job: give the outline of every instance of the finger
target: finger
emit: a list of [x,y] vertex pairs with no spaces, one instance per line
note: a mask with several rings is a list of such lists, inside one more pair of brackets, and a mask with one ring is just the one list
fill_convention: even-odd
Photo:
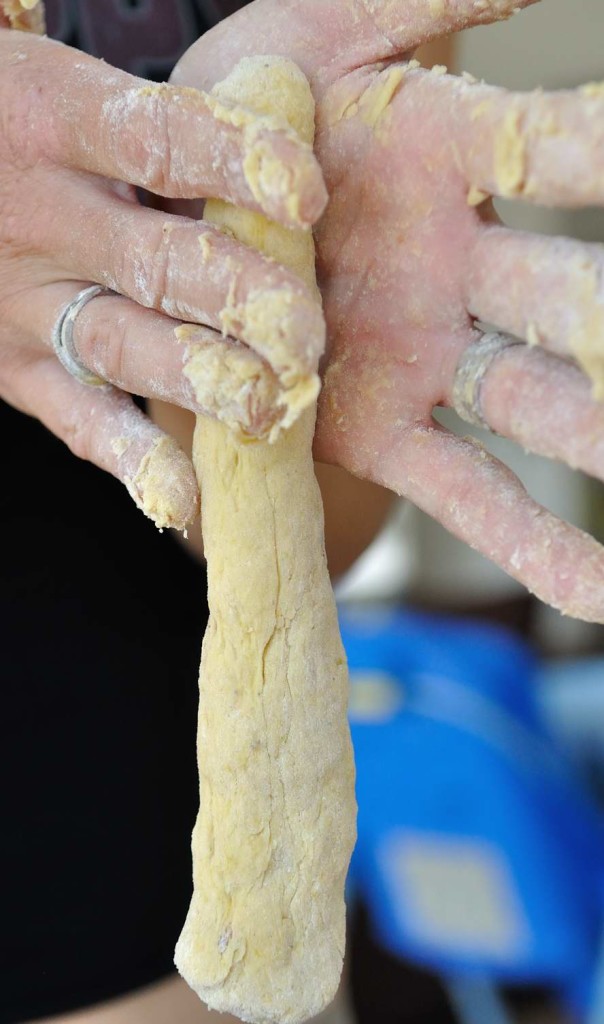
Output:
[[409,0],[405,2],[393,3],[386,0],[358,0],[358,6],[366,12],[372,23],[375,31],[386,37],[393,49],[383,57],[404,52],[446,35],[476,26],[488,24],[508,19],[522,9],[539,1],[537,0],[452,0]]
[[268,362],[285,387],[294,387],[298,380],[315,374],[325,345],[325,327],[318,299],[295,274],[245,246],[209,224],[167,215],[126,203],[100,189],[91,189],[86,179],[65,170],[44,185],[48,213],[30,226],[36,251],[59,263],[70,277],[101,283],[145,306],[163,312],[177,319],[200,323],[246,343]]
[[496,225],[479,232],[475,246],[469,253],[470,264],[467,279],[467,308],[474,316],[499,328],[565,357],[573,356],[592,380],[596,397],[604,398],[604,249],[598,245],[590,245],[566,238],[548,238],[512,231]]
[[109,387],[105,389],[87,387],[70,377],[53,356],[36,355],[23,359],[8,375],[6,366],[2,371],[4,395],[11,404],[38,419],[68,446],[74,454],[109,472],[123,482],[138,507],[160,528],[171,527],[181,530],[194,521],[199,510],[199,497],[195,475],[191,462],[176,442],[161,431],[135,406],[130,396]]
[[604,406],[591,398],[589,380],[578,368],[540,350],[516,346],[506,349],[493,361],[480,388],[481,413],[491,428],[501,435],[516,441],[529,451],[562,461],[599,479],[604,479]]
[[293,226],[310,225],[320,216],[327,199],[320,169],[310,148],[301,142],[284,122],[257,116],[193,90],[145,82],[78,52],[54,42],[21,36],[19,48],[25,59],[15,62],[8,59],[16,47],[9,32],[0,34],[0,65],[4,55],[9,65],[0,77],[0,108],[13,112],[6,124],[9,145],[15,153],[23,152],[25,138],[29,150],[54,162],[141,186],[161,195],[188,198],[215,196],[265,213],[273,219]]
[[437,427],[418,427],[403,433],[398,442],[385,452],[375,474],[376,481],[405,496],[473,548],[492,560],[542,600],[568,615],[588,621],[604,622],[604,549],[590,536],[562,521],[536,503],[511,471],[472,440],[459,438]]
[[293,59],[311,80],[318,95],[348,70],[407,52],[429,40],[463,28],[504,19],[537,0],[397,0],[308,0],[304,3],[294,0],[260,0],[213,29],[206,42],[180,60],[173,79],[177,83],[194,82],[200,87],[209,88],[245,55],[267,52],[267,25],[270,25],[270,52]]
[[[449,126],[442,125],[448,138],[457,142],[456,155],[468,184],[473,190],[504,197],[519,197],[533,202],[568,207],[577,207],[604,202],[604,87],[592,84],[574,91],[518,93],[457,79],[455,109],[453,113],[446,105]],[[431,90],[432,103],[436,102],[435,91],[452,90],[451,79],[424,76],[422,88]]]
[[[210,415],[251,436],[263,437],[269,434],[285,413],[278,381],[270,367],[248,348],[201,327],[175,324],[174,320],[143,308],[120,296],[96,296],[78,314],[73,330],[73,339],[78,360],[97,375],[124,391],[180,406],[198,414]],[[26,302],[21,299],[4,323],[10,319],[44,350],[50,348],[53,329],[62,311],[85,286],[66,283],[36,290]]]

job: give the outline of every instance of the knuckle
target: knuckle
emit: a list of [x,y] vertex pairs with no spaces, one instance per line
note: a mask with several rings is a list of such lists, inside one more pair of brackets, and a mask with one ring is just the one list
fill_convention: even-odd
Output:
[[164,223],[152,215],[146,216],[146,224],[142,232],[140,214],[123,230],[118,229],[108,237],[105,264],[111,268],[111,274],[104,277],[103,283],[149,309],[165,309],[165,297],[175,285],[177,269],[177,249],[173,235],[177,235],[171,224]]
[[139,122],[131,140],[134,151],[132,155],[133,161],[140,169],[139,173],[144,186],[155,193],[166,196],[171,196],[175,194],[174,184],[175,162],[174,158],[175,110],[172,98],[172,88],[166,85],[148,86],[139,92],[139,109],[146,130],[139,130],[141,117],[135,117],[135,121]]
[[160,309],[168,312],[169,296],[174,293],[177,274],[178,258],[174,235],[169,225],[154,227],[148,240],[144,257],[134,256],[133,266],[137,297],[142,304],[150,308]]
[[174,189],[172,184],[174,169],[173,152],[169,126],[172,121],[167,112],[165,103],[159,103],[159,112],[164,116],[157,122],[162,125],[158,132],[155,150],[150,154],[148,175],[149,189],[161,195],[170,196],[174,194]]

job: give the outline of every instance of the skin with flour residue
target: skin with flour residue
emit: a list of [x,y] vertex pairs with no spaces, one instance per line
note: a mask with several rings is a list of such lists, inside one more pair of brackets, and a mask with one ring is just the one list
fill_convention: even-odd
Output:
[[[126,487],[137,506],[160,529],[169,528],[183,531],[192,520],[197,502],[197,487],[189,472],[189,460],[182,449],[172,438],[165,436],[157,439],[143,457],[134,476],[125,478]],[[127,448],[122,450],[121,455],[126,452]]]
[[[240,276],[233,264],[226,301],[219,314],[224,340],[213,355],[208,347],[189,347],[185,355],[185,376],[192,382],[201,408],[238,430],[236,419],[241,416],[239,426],[246,434],[268,438],[271,443],[316,401],[320,387],[318,368],[325,341],[325,332],[319,304],[320,296],[315,281],[306,280],[307,292],[282,285],[278,288],[252,289],[243,296],[239,296]],[[251,211],[243,223],[237,207],[222,205],[219,227],[230,238],[236,237],[249,248],[261,252],[272,262],[272,253],[279,252],[280,262],[304,279],[308,279],[307,268],[314,260],[314,244],[311,232],[293,231]],[[206,233],[198,236],[202,260],[205,265],[212,255],[212,244]],[[228,336],[243,336],[254,352],[225,340]],[[175,333],[183,341],[195,329],[184,326]],[[290,340],[294,333],[299,340],[294,348]]]
[[[569,385],[556,396],[561,414],[589,405],[589,439],[603,429],[604,411],[579,387],[570,362],[572,334],[582,330],[586,348],[601,298],[578,291],[565,256],[602,267],[602,252],[578,242],[571,253],[555,239],[539,241],[496,225],[489,204],[468,205],[470,188],[495,195],[506,174],[525,201],[561,207],[604,205],[604,95],[597,85],[551,93],[512,93],[451,76],[408,70],[374,130],[359,116],[359,99],[373,81],[427,40],[507,16],[530,0],[446,0],[444,7],[427,0],[256,0],[202,38],[181,61],[174,80],[207,92],[247,53],[280,52],[295,60],[309,78],[317,103],[317,152],[332,198],[316,230],[318,261],[332,362],[319,412],[315,455],[403,494],[448,526],[452,493],[460,510],[454,531],[547,600],[581,617],[604,619],[603,593],[582,586],[582,573],[593,561],[592,547],[567,526],[572,566],[561,542],[557,552],[570,582],[561,602],[555,575],[537,559],[510,557],[509,538],[537,538],[539,520],[518,497],[519,485],[495,465],[481,475],[471,451],[451,439],[432,419],[433,406],[448,402],[459,355],[476,338],[475,319],[540,342],[554,362],[562,355]],[[19,101],[33,74],[45,83],[39,96],[28,91],[41,131],[8,132],[9,146],[27,171],[32,206],[53,216],[16,219],[28,252],[43,248],[47,255],[27,270],[16,246],[2,246],[1,318],[8,357],[13,350],[22,367],[2,383],[2,392],[70,440],[74,407],[89,408],[45,362],[41,339],[49,337],[55,315],[48,302],[68,270],[80,280],[112,279],[135,308],[128,352],[141,351],[140,338],[151,327],[145,295],[179,318],[198,318],[219,332],[218,311],[229,303],[219,270],[222,241],[202,267],[196,225],[171,248],[163,247],[156,263],[158,227],[153,211],[141,211],[123,231],[125,204],[112,213],[109,192],[99,205],[98,183],[110,177],[149,186],[149,178],[170,170],[154,158],[167,152],[165,127],[177,148],[179,181],[168,180],[167,195],[218,195],[239,205],[256,205],[241,167],[243,132],[216,120],[207,109],[192,112],[185,97],[145,96],[133,112],[128,102],[138,82],[57,44],[3,31],[0,35],[2,110]],[[551,443],[545,432],[530,431],[533,450],[577,461],[576,434],[586,438],[579,419]],[[524,442],[534,400],[517,386],[510,395],[509,437]],[[501,142],[516,115],[521,112],[517,127],[524,138],[525,174],[511,171]],[[101,434],[108,409],[98,396],[95,428],[76,435],[76,448],[95,451],[99,465],[113,467],[114,451],[79,441]],[[25,183],[22,167],[12,173],[10,156],[0,135],[0,163],[8,169],[8,204],[18,210]],[[70,167],[97,175],[80,177],[83,217],[74,218],[70,189],[62,189],[58,173]],[[241,305],[250,290],[270,286],[265,266],[240,279],[232,304]],[[471,530],[473,510],[489,502],[505,528]],[[579,464],[603,478],[604,460],[596,445],[583,444]],[[132,268],[133,243],[142,265],[153,269],[149,292],[122,272]],[[142,359],[129,379],[137,392],[148,378]],[[30,335],[38,340],[31,360],[19,359]],[[550,406],[544,390],[537,411],[545,424]],[[331,105],[347,112],[331,126],[326,116]],[[66,229],[90,220],[96,229],[84,233]],[[25,296],[16,316],[10,292]],[[275,141],[280,156],[294,143]],[[109,99],[116,117],[102,118]],[[514,253],[511,273],[501,272]]]
[[569,340],[570,349],[580,365],[593,383],[593,395],[597,400],[604,401],[604,353],[602,349],[602,340],[604,336],[604,290],[602,286],[602,268],[594,264],[585,263],[577,275],[578,306],[583,310],[582,320],[572,333]]
[[[554,529],[550,519],[542,536],[539,525],[546,522],[522,494],[522,487],[493,460],[477,459],[471,446],[456,442],[430,419],[433,407],[448,401],[459,354],[475,338],[474,317],[523,335],[531,323],[543,345],[568,357],[572,326],[580,326],[582,314],[563,277],[563,256],[552,239],[546,243],[534,266],[532,301],[525,300],[526,269],[532,239],[518,235],[515,269],[501,279],[501,257],[494,242],[501,236],[502,251],[512,247],[510,234],[491,226],[494,215],[484,197],[504,191],[552,205],[602,204],[602,97],[592,88],[588,92],[514,94],[462,77],[432,74],[409,67],[375,127],[361,117],[361,98],[391,66],[427,39],[454,29],[510,16],[526,3],[522,0],[449,0],[443,6],[425,1],[336,3],[343,19],[354,18],[354,32],[345,33],[319,0],[276,3],[264,0],[238,14],[234,32],[219,27],[185,59],[183,80],[207,87],[254,45],[260,53],[267,44],[265,11],[275,15],[270,27],[271,44],[296,58],[310,77],[318,101],[317,149],[332,198],[316,232],[324,303],[330,336],[330,358],[320,402],[316,455],[396,488],[546,599],[580,617],[604,616],[602,594],[591,586],[594,545],[569,527]],[[510,550],[509,538],[516,534],[541,553],[544,539],[551,528],[553,555],[543,572],[543,562]],[[500,519],[501,529],[485,524],[477,510],[488,505]],[[557,457],[565,458],[572,431],[557,435]],[[562,304],[576,313],[578,325],[558,315]],[[533,450],[543,450],[546,439],[531,433]],[[478,273],[487,273],[488,288],[478,289]],[[547,333],[542,330],[543,313],[556,327]],[[448,514],[453,498],[460,511],[453,520]],[[602,422],[601,410],[590,409],[594,421]],[[551,277],[562,285],[552,289],[544,283]],[[509,436],[519,436],[516,415]]]
[[517,110],[510,110],[506,115],[496,137],[495,160],[495,171],[498,194],[502,196],[511,197],[521,194],[523,190],[526,174],[526,146],[527,140],[522,128],[521,112]]
[[406,70],[405,66],[395,66],[390,69],[382,76],[374,81],[363,94],[358,101],[358,108],[361,119],[370,127],[374,128],[385,111],[402,81]]
[[194,325],[183,325],[175,329],[176,338],[186,346],[184,357],[184,374],[191,384],[198,404],[205,414],[213,416],[244,437],[263,437],[271,435],[283,418],[285,407],[281,401],[282,390],[277,377],[271,367],[248,348],[232,340],[203,336]]
[[[299,138],[282,117],[273,115],[259,115],[235,103],[225,103],[219,84],[205,100],[217,120],[244,129],[244,143],[246,152],[243,164],[244,174],[251,191],[258,202],[262,202],[268,197],[280,196],[285,203],[292,222],[301,226],[305,223],[300,214],[300,194],[311,167],[310,160],[307,167],[301,161],[295,169],[287,166],[278,157],[263,137],[268,129],[283,131],[293,139]],[[309,156],[312,150],[308,147]]]

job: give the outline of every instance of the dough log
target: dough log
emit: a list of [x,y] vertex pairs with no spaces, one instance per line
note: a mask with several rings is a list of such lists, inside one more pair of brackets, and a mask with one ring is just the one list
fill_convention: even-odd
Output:
[[[202,492],[202,517],[208,569],[210,618],[202,652],[198,743],[200,810],[193,834],[194,895],[174,959],[181,975],[209,1006],[257,1024],[298,1024],[319,1013],[335,996],[341,972],[345,938],[344,882],[355,838],[354,765],[347,721],[347,670],[325,558],[322,503],[313,468],[312,448],[316,411],[313,388],[308,389],[310,403],[293,425],[274,440],[251,442],[219,421],[198,419],[193,454]],[[294,64],[279,58],[245,58],[215,92],[263,114],[280,112],[300,135],[312,144],[315,110],[308,82]],[[312,235],[278,229],[257,215],[211,200],[205,215],[249,244],[261,244],[267,254],[292,266],[315,287]]]

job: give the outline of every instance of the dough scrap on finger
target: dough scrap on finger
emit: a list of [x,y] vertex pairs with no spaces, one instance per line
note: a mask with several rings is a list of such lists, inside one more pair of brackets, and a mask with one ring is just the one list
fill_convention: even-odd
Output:
[[0,0],[0,14],[4,14],[8,18],[9,26],[17,30],[30,32],[42,35],[46,30],[44,6],[41,0]]

